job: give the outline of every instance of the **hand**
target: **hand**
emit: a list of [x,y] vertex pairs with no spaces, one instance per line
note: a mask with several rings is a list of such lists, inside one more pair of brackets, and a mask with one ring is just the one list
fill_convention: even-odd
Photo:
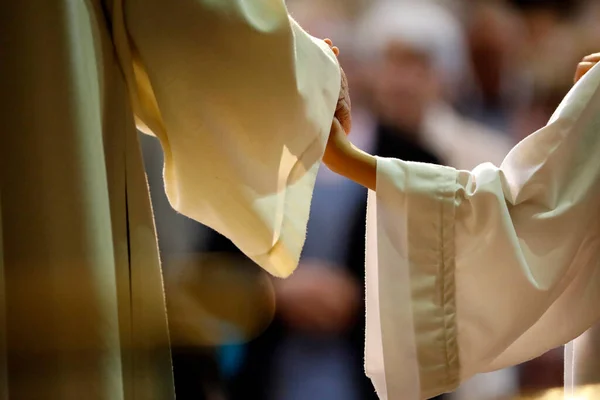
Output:
[[[335,116],[341,124],[346,134],[350,133],[352,124],[351,115],[351,102],[347,78],[343,69],[340,66],[341,76],[341,87],[338,102],[336,107]],[[337,58],[340,52],[338,47],[334,46],[330,39],[323,40],[330,46]]]
[[342,269],[310,263],[305,263],[300,265],[296,272],[290,278],[276,281],[275,289],[277,305],[277,311],[282,319],[294,328],[311,333],[339,333],[348,328],[356,316],[360,300],[360,285]]
[[600,62],[600,53],[595,53],[584,57],[582,61],[578,64],[574,80],[576,84],[594,65]]
[[334,118],[332,124],[323,159],[323,161],[330,170],[351,180],[371,190],[376,190],[377,159],[371,155],[364,152],[354,146],[349,140],[341,124],[336,117]]
[[[351,127],[351,104],[347,80],[344,70],[340,68],[342,78],[340,94],[329,136],[323,160],[330,170],[354,181],[372,190],[376,190],[376,169],[377,163],[376,158],[360,150],[353,145],[346,136],[350,133]],[[339,49],[332,44],[331,40],[325,38],[325,42],[329,45],[336,56],[339,56]]]
[[352,145],[340,121],[335,116],[332,123],[332,124],[323,159],[323,162],[327,165],[329,169],[336,173],[341,174],[340,170],[343,170],[344,165],[348,163],[348,159],[352,151]]

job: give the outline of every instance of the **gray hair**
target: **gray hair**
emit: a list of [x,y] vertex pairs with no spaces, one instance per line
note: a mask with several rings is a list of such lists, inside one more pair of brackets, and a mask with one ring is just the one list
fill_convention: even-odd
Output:
[[359,24],[356,40],[358,53],[363,60],[377,60],[381,58],[386,47],[394,41],[400,41],[422,52],[428,56],[447,89],[454,91],[456,86],[471,78],[471,69],[469,61],[465,33],[460,20],[450,11],[445,7],[432,0],[379,0],[369,9]]

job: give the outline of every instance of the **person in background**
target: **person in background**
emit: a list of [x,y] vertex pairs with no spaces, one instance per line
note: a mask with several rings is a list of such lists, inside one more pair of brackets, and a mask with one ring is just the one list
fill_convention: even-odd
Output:
[[[290,399],[322,397],[335,398],[351,398],[362,391],[353,390],[348,377],[353,376],[342,368],[343,353],[354,354],[354,368],[362,370],[362,334],[361,312],[355,306],[354,283],[343,276],[349,271],[358,283],[362,277],[364,262],[364,192],[349,182],[337,180],[326,170],[321,170],[311,211],[306,247],[299,270],[290,279],[276,284],[276,297],[279,304],[276,321],[261,337],[245,346],[245,358],[237,375],[230,386],[235,396],[252,394],[258,398]],[[408,12],[409,18],[426,18],[441,14],[440,24],[426,24],[417,30],[406,19],[398,18],[398,24],[408,24],[409,37],[402,31],[394,36],[381,38],[384,49],[366,65],[359,67],[369,71],[365,86],[370,92],[368,108],[373,122],[370,128],[351,133],[353,138],[372,138],[361,142],[360,146],[382,156],[396,157],[421,162],[466,165],[489,159],[489,149],[473,154],[462,153],[462,159],[452,146],[435,142],[436,134],[443,131],[445,125],[429,123],[450,112],[439,112],[449,87],[456,88],[452,80],[461,75],[460,67],[453,67],[453,78],[448,77],[447,64],[435,56],[435,51],[447,44],[443,31],[440,37],[431,26],[456,28],[455,22],[443,9],[433,6],[406,10],[401,7],[400,12]],[[214,252],[236,252],[227,240],[214,233],[207,250]],[[445,120],[448,131],[460,132],[465,120],[453,113]],[[312,32],[336,25],[322,16],[308,25]],[[354,347],[346,347],[350,351],[340,352],[338,346],[355,337]],[[447,162],[430,149],[435,146],[449,156]],[[492,139],[485,143],[498,153],[503,151]],[[348,318],[355,317],[350,331],[343,329]],[[371,386],[367,385],[362,398],[374,394]],[[342,52],[341,57],[352,58],[352,51]],[[370,35],[377,34],[377,30],[369,27]],[[319,290],[322,285],[328,286],[330,290]],[[313,15],[323,15],[309,8]],[[335,308],[336,314],[326,314]],[[332,226],[337,220],[339,227]]]
[[[525,139],[512,149],[499,168],[487,162],[470,171],[371,156],[351,144],[339,123],[335,119],[324,160],[331,169],[369,188],[370,195],[367,242],[367,371],[382,398],[425,399],[455,389],[460,383],[479,372],[491,371],[531,359],[575,338],[598,322],[600,315],[597,305],[600,296],[599,245],[598,197],[600,193],[600,166],[597,155],[600,144],[597,129],[600,117],[600,53],[584,58],[577,70],[576,84],[563,100],[546,126]],[[565,387],[573,390],[574,370],[568,369],[565,374]]]
[[572,84],[572,66],[576,64],[582,56],[591,52],[589,36],[581,29],[576,18],[581,0],[509,0],[522,17],[525,28],[518,47],[522,47],[518,62],[518,67],[524,77],[523,87],[528,90],[527,101],[519,104],[511,129],[514,139],[519,141],[536,130],[544,126]]
[[[394,126],[407,141],[423,145],[439,157],[444,164],[460,169],[469,169],[485,161],[499,164],[513,143],[503,134],[462,116],[451,106],[460,96],[461,88],[472,79],[464,29],[459,20],[445,7],[431,0],[423,1],[383,1],[374,3],[360,22],[355,36],[362,59],[378,68],[371,68],[371,81],[378,98],[374,100],[382,105],[379,113],[380,125]],[[397,64],[403,65],[403,71],[394,70]]]
[[[511,0],[512,5],[521,13],[525,26],[525,30],[520,42],[523,47],[519,61],[519,69],[523,72],[526,79],[523,86],[529,90],[529,101],[520,104],[516,111],[512,131],[515,139],[520,140],[546,125],[552,114],[572,85],[572,68],[590,49],[589,37],[578,22],[579,6],[583,3],[578,0],[551,0],[547,1],[529,0]],[[562,346],[519,366],[519,376],[521,391],[525,393],[535,393],[547,389],[561,386],[564,379],[564,365],[563,350]]]
[[[345,400],[377,399],[373,386],[364,376],[364,284],[364,252],[366,192],[362,187],[325,169],[320,169],[312,203],[306,243],[298,270],[288,280],[275,282],[277,312],[275,321],[262,336],[244,346],[245,357],[236,376],[229,384],[232,399],[252,397],[261,399],[298,400],[321,398]],[[391,97],[385,86],[371,79],[377,75],[392,80],[397,74],[413,73],[418,66],[406,60],[392,58],[387,61],[366,67],[378,69],[366,80],[360,80],[360,89],[353,93],[353,129],[351,135],[359,146],[381,155],[400,157],[414,161],[441,164],[441,160],[418,139],[420,127],[412,124],[414,108],[405,108],[402,96],[406,93],[396,92]],[[362,68],[366,66],[359,62],[348,30],[344,29],[346,23],[335,13],[328,17],[326,2],[311,7],[304,4],[302,8],[291,7],[292,13],[314,33],[329,32],[328,36],[344,38],[348,46],[339,59],[352,61],[348,70],[348,80],[354,82],[362,77]],[[209,240],[207,250],[216,253],[238,253],[227,240],[215,233]],[[388,120],[389,108],[395,108],[406,120]],[[421,97],[426,97],[426,87],[422,87]],[[362,96],[368,91],[370,96]]]
[[502,0],[474,0],[462,12],[467,34],[469,63],[473,73],[472,83],[464,86],[457,100],[457,107],[462,114],[509,136],[515,111],[527,101],[529,92],[526,78],[523,74],[519,64],[525,44],[521,39],[525,33],[525,25],[522,17],[515,9]]
[[[462,116],[450,106],[453,100],[462,97],[462,83],[472,78],[464,29],[458,19],[442,5],[429,1],[410,2],[377,2],[368,10],[359,23],[357,33],[357,41],[371,84],[372,102],[377,122],[375,136],[379,142],[372,153],[381,156],[449,165],[459,169],[471,169],[484,162],[491,162],[499,165],[510,149],[512,142],[507,135]],[[461,387],[453,397],[457,399],[494,399],[499,396],[509,396],[516,393],[518,384],[516,370],[510,369],[476,377]],[[364,252],[364,241],[360,238],[353,247],[359,252]],[[368,148],[356,146],[368,152]]]
[[[275,319],[266,331],[257,338],[234,347],[222,348],[222,352],[238,354],[234,371],[228,378],[227,390],[230,399],[310,400],[323,398],[335,400],[376,400],[377,396],[371,383],[364,373],[364,251],[357,250],[354,244],[359,243],[359,248],[364,248],[364,208],[366,204],[366,190],[353,182],[322,168],[318,174],[312,203],[306,244],[297,270],[289,279],[273,281],[276,304]],[[328,32],[328,36],[343,38],[345,21],[333,12],[330,18],[308,18],[307,12],[311,15],[323,15],[326,4],[321,3],[313,7],[290,8],[293,15],[306,25],[311,32]],[[373,148],[370,112],[360,112],[361,96],[353,98],[353,136],[364,148]],[[249,261],[223,236],[213,232],[208,238],[205,249],[209,254],[221,254],[242,264]],[[348,79],[353,80],[356,75],[349,65]],[[346,51],[343,57],[348,60],[352,59],[352,51]]]

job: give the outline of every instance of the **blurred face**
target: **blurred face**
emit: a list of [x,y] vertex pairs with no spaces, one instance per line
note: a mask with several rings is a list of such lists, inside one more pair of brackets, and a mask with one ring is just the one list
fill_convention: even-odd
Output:
[[419,129],[428,105],[437,97],[437,79],[430,62],[426,55],[400,42],[394,42],[387,47],[380,65],[375,69],[373,77],[374,98],[378,115],[387,123],[405,129],[415,131]]
[[492,3],[484,3],[474,10],[468,33],[472,65],[477,82],[486,100],[492,102],[497,101],[502,94],[502,85],[507,73],[514,73],[514,67],[513,62],[518,59],[518,54],[523,44],[523,35],[520,17],[509,9],[502,8]]

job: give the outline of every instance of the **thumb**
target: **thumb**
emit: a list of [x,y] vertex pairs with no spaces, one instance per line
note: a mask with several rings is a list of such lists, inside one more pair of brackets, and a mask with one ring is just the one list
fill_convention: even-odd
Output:
[[595,64],[594,62],[581,62],[578,66],[574,80],[576,84],[586,73],[590,71]]

